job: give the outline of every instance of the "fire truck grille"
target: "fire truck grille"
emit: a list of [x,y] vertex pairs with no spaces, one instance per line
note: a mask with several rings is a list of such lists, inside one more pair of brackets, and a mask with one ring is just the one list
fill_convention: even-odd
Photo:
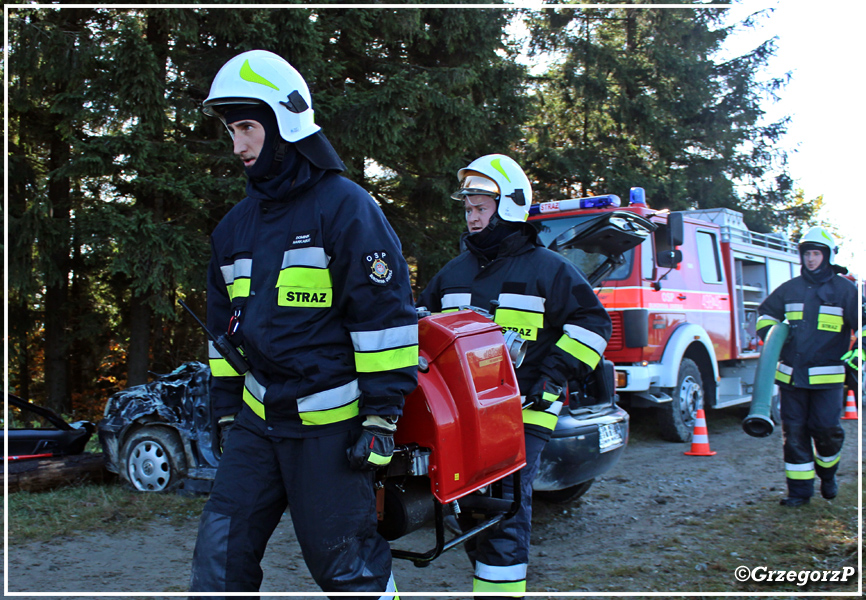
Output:
[[612,332],[611,337],[607,346],[607,351],[615,351],[622,350],[624,346],[623,337],[623,329],[622,312],[609,312],[612,322]]

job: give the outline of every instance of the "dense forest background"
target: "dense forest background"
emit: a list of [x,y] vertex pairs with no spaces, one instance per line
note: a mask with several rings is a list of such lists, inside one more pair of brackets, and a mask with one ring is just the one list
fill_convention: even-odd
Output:
[[716,58],[726,39],[751,21],[724,27],[720,9],[657,9],[648,0],[627,8],[562,8],[528,11],[500,5],[487,9],[421,8],[256,8],[252,5],[219,8],[10,6],[8,24],[8,194],[6,206],[10,391],[64,413],[96,420],[108,396],[122,387],[147,382],[149,372],[167,372],[186,360],[206,358],[205,338],[176,302],[181,298],[203,316],[209,231],[244,194],[243,172],[221,123],[200,113],[213,76],[230,57],[257,47],[281,54],[300,71],[311,87],[316,118],[348,167],[347,175],[373,194],[401,238],[418,291],[457,250],[463,212],[450,198],[458,169],[483,153],[507,153],[523,165],[533,183],[536,202],[611,192],[627,198],[630,186],[644,186],[651,207],[673,209],[729,207],[743,212],[751,229],[795,231],[813,220],[819,203],[809,203],[793,187],[779,143],[787,122],[764,124],[761,105],[781,91],[785,81],[760,79],[760,71],[775,50],[772,38],[746,54],[724,62]]

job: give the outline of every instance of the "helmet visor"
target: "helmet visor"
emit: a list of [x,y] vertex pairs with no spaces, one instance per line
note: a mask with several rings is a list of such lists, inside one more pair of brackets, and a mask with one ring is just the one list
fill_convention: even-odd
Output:
[[477,195],[486,195],[498,200],[501,192],[496,182],[489,178],[479,174],[474,173],[465,176],[460,185],[460,189],[452,194],[451,198],[455,200],[462,201],[466,196]]

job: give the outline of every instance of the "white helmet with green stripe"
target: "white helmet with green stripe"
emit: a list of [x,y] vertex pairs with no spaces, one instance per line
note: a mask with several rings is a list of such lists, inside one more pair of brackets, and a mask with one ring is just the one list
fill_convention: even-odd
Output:
[[203,111],[208,115],[222,118],[219,106],[264,103],[270,106],[276,116],[281,137],[286,141],[294,143],[318,132],[321,128],[315,124],[310,92],[306,82],[296,69],[281,57],[271,52],[262,50],[251,50],[230,59],[218,72],[212,84],[208,97],[203,104]]
[[839,249],[835,239],[824,227],[811,227],[803,236],[799,242],[799,247],[801,252],[806,249],[811,245],[815,244],[826,247],[829,251],[827,258],[828,264],[834,264],[835,257]]
[[460,201],[466,196],[475,195],[489,195],[497,199],[497,212],[502,221],[523,222],[527,220],[532,199],[531,185],[522,168],[510,157],[499,154],[492,154],[478,158],[465,168],[459,170],[457,175],[460,182],[460,189],[451,196]]

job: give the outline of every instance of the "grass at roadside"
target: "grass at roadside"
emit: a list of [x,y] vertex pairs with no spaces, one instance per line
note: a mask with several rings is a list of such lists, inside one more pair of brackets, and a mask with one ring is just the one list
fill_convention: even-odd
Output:
[[[562,589],[607,592],[697,592],[788,593],[856,591],[861,574],[857,572],[858,530],[857,494],[856,483],[840,486],[840,495],[830,503],[817,496],[808,506],[792,509],[779,506],[777,498],[766,498],[754,504],[687,520],[688,534],[661,531],[629,557],[620,551],[595,556],[594,563],[598,565],[617,565],[616,569],[586,569],[584,565],[574,566],[564,578],[567,583]],[[749,568],[766,567],[766,571],[842,571],[846,566],[855,570],[847,582],[812,581],[801,586],[795,582],[738,582],[734,573],[741,565]]]
[[133,491],[124,485],[116,484],[94,484],[63,488],[48,492],[31,493],[27,492],[17,492],[9,494],[8,505],[9,542],[10,546],[27,542],[44,541],[98,530],[113,533],[143,527],[157,518],[177,523],[199,518],[206,497],[185,497],[175,494],[145,494]]

